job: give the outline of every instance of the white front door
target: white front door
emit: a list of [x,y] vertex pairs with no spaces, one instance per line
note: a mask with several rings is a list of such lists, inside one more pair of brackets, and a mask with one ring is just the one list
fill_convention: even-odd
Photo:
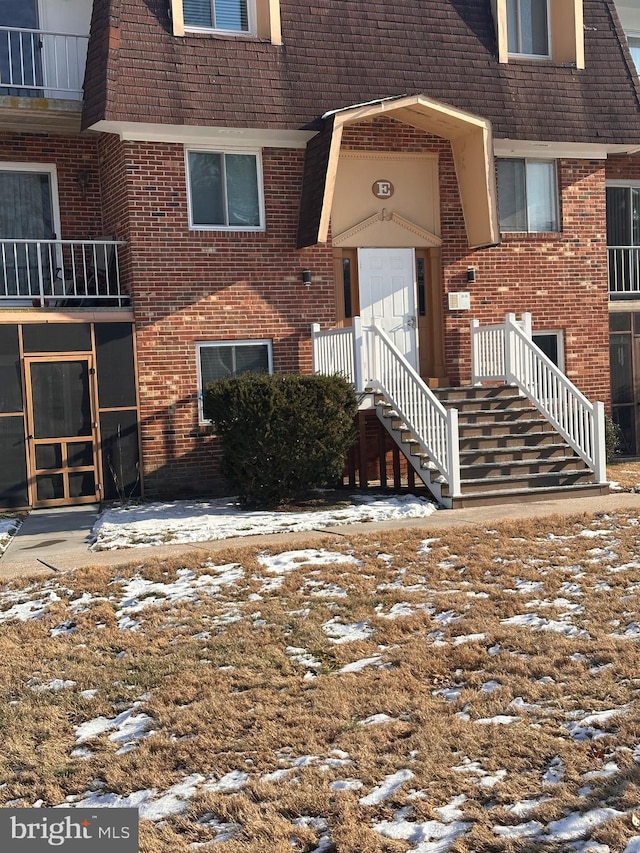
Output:
[[415,295],[416,291],[414,250],[410,248],[369,249],[360,248],[358,253],[359,290],[360,296],[360,314],[363,322],[366,326],[374,317],[414,368],[418,369]]

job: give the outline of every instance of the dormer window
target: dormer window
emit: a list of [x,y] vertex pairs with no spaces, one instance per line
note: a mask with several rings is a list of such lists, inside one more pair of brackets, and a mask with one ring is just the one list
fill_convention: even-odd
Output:
[[250,0],[183,0],[183,13],[185,30],[202,30],[235,33],[251,33],[253,29],[253,17]]
[[637,71],[640,75],[640,34],[628,34],[627,38],[629,49]]
[[584,46],[583,0],[490,0],[495,23],[499,63],[516,62],[529,59],[540,60],[581,69],[585,67]]
[[518,55],[548,57],[550,53],[549,46],[549,27],[548,0],[507,0],[507,18],[508,50],[509,54]]
[[202,35],[223,36],[232,35],[265,39],[276,45],[282,45],[279,0],[170,0],[170,5],[173,35],[180,37],[193,35],[198,38]]

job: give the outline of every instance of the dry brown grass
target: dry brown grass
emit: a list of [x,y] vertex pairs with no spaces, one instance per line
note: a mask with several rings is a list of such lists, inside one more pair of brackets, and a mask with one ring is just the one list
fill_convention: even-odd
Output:
[[609,463],[607,467],[607,475],[610,481],[616,482],[622,491],[633,492],[640,490],[640,460],[622,459],[621,460]]
[[[463,793],[467,800],[459,806],[469,827],[450,847],[452,852],[570,850],[565,842],[499,837],[492,828],[536,819],[543,827],[569,813],[607,805],[625,814],[595,829],[592,836],[619,852],[637,831],[630,821],[640,797],[640,712],[638,708],[638,639],[632,626],[638,618],[640,526],[634,517],[624,514],[502,523],[494,529],[430,530],[428,548],[418,530],[341,537],[326,546],[345,556],[327,566],[299,563],[280,576],[269,572],[252,546],[216,554],[216,565],[235,564],[236,579],[213,592],[204,582],[220,577],[220,570],[197,559],[137,563],[115,576],[105,569],[85,570],[14,587],[18,599],[39,598],[50,602],[41,618],[0,623],[0,723],[4,743],[0,758],[0,805],[77,802],[87,790],[124,797],[147,788],[159,794],[195,773],[201,778],[183,811],[161,822],[141,821],[142,853],[180,853],[215,838],[221,824],[234,825],[233,837],[214,846],[223,853],[316,850],[322,836],[332,839],[321,850],[357,853],[411,850],[416,844],[387,838],[373,827],[404,809],[415,824],[442,819],[436,810]],[[88,756],[73,756],[79,725],[101,716],[111,719],[128,708],[151,718],[153,732],[122,753],[107,731],[87,741]],[[191,599],[168,602],[157,588],[136,593],[148,606],[127,616],[140,624],[127,631],[122,600],[136,598],[132,578],[165,585],[184,577],[183,569],[191,569],[201,584]],[[379,805],[359,802],[389,775],[408,769],[414,775]],[[332,619],[344,625],[362,623],[371,633],[351,642],[333,643],[324,626]],[[232,772],[247,774],[240,790],[216,791],[211,784]],[[581,740],[575,728],[585,716],[616,709],[620,714],[598,724],[584,724]],[[542,798],[526,817],[516,817],[509,808],[521,800]],[[543,777],[558,756],[564,773],[557,785],[544,784]],[[76,682],[60,690],[33,690],[53,679]],[[364,657],[374,659],[357,673],[339,670]],[[517,718],[508,725],[477,723],[499,715]],[[537,626],[510,624],[505,619],[536,616]],[[361,783],[358,789],[335,789],[342,779]],[[389,721],[364,725],[364,719],[386,713]],[[7,589],[0,611],[14,606]],[[60,624],[74,631],[51,636]]]

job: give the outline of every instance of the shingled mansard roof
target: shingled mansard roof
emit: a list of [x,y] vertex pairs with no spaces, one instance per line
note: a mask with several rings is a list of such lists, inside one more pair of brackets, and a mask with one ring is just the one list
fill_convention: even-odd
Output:
[[354,0],[281,1],[283,44],[279,47],[262,40],[201,34],[175,38],[172,33],[167,0],[95,0],[88,58],[84,126],[89,127],[99,120],[282,130],[315,129],[322,114],[356,103],[405,94],[420,94],[490,119],[494,138],[629,145],[640,142],[640,114],[636,79],[612,0],[584,0],[585,70],[535,60],[498,63],[490,0]]

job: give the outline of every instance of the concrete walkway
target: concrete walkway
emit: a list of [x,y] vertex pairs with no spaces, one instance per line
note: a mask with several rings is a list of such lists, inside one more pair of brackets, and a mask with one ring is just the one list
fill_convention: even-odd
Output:
[[30,513],[0,559],[0,580],[35,575],[52,575],[56,572],[88,566],[121,566],[157,558],[177,557],[198,552],[204,557],[219,550],[242,546],[252,547],[289,546],[320,542],[352,535],[407,528],[417,528],[432,536],[432,530],[460,525],[490,525],[506,520],[527,519],[630,510],[640,515],[640,494],[618,492],[605,496],[522,503],[466,509],[438,511],[425,518],[420,518],[339,526],[317,531],[251,536],[189,544],[144,547],[96,552],[89,551],[91,531],[100,510],[96,505],[36,510]]

